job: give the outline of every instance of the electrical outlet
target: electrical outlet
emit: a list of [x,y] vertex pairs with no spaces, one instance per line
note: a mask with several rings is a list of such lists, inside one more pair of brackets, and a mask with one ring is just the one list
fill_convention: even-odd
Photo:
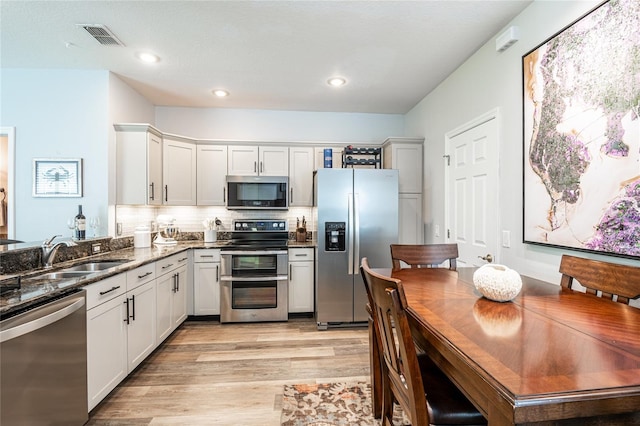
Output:
[[435,225],[434,229],[435,237],[439,237],[440,235],[440,229],[439,225]]
[[503,230],[502,233],[502,246],[506,248],[509,248],[510,246],[510,231],[506,230]]
[[101,251],[101,244],[99,243],[96,243],[92,244],[92,253],[95,254],[100,253]]
[[116,234],[117,236],[121,236],[122,234],[122,223],[116,223]]

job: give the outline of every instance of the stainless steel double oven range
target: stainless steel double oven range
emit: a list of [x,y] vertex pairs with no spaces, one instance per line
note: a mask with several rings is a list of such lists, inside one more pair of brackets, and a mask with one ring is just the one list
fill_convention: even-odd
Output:
[[267,220],[234,220],[231,240],[221,251],[221,304],[220,319],[221,323],[234,322],[285,321],[288,317],[288,228],[286,220],[265,219]]

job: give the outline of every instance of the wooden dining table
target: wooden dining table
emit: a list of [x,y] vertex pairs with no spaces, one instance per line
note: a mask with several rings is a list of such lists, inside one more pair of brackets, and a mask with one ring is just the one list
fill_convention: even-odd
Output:
[[495,302],[482,297],[473,284],[473,268],[460,268],[456,271],[434,268],[418,268],[395,271],[388,269],[374,269],[378,273],[401,280],[407,297],[409,319],[416,342],[438,365],[483,414],[491,425],[557,424],[594,425],[640,424],[640,309],[523,276],[523,289],[513,301]]

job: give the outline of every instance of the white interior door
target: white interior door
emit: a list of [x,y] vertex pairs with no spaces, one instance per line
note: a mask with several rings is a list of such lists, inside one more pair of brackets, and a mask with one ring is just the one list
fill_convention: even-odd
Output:
[[446,138],[447,180],[446,198],[447,202],[447,233],[448,241],[457,243],[459,248],[459,264],[463,266],[479,266],[488,262],[490,254],[492,262],[497,262],[498,248],[498,124],[498,114],[495,110],[447,134]]

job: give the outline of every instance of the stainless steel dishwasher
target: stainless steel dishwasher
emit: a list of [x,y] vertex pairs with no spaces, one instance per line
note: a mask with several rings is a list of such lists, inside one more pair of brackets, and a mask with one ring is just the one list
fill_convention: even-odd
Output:
[[80,290],[0,321],[0,422],[3,426],[22,425],[83,425],[88,419],[87,384],[86,308],[85,290]]

